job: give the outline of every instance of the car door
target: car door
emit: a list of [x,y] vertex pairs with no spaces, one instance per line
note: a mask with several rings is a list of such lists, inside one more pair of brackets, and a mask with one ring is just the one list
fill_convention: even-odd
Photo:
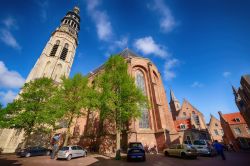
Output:
[[71,147],[72,153],[72,157],[78,157],[77,150],[77,146],[73,146]]
[[85,155],[85,152],[82,147],[78,146],[77,145],[79,156],[80,157]]
[[36,156],[39,155],[39,147],[32,147],[31,150],[31,154],[32,156]]
[[176,147],[176,152],[175,150],[176,156],[181,156],[181,152],[183,151],[183,146],[180,144],[179,143]]
[[177,155],[175,153],[176,149],[176,145],[174,144],[175,145],[170,145],[169,149],[166,151],[170,154],[168,155]]

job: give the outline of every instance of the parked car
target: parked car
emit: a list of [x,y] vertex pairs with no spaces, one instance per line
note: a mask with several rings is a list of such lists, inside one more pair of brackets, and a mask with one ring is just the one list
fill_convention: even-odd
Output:
[[81,157],[86,157],[87,155],[87,150],[77,145],[72,145],[70,146],[65,146],[61,148],[58,152],[57,159],[64,159],[71,160],[72,158]]
[[35,147],[30,147],[23,149],[18,150],[16,154],[18,156],[23,157],[38,156],[45,155],[49,155],[51,154],[51,150],[43,147],[37,146]]
[[130,144],[129,142],[127,153],[127,161],[131,161],[133,159],[139,159],[143,161],[147,160],[146,159],[145,151],[143,146],[141,142],[131,142]]
[[216,151],[212,145],[211,146],[207,140],[194,140],[192,146],[196,148],[198,152],[199,155],[214,156],[217,154]]
[[172,145],[168,148],[164,149],[164,151],[163,151],[166,157],[167,156],[176,156],[184,158],[191,158],[196,159],[198,155],[197,150],[193,147],[191,145],[183,144],[174,144]]

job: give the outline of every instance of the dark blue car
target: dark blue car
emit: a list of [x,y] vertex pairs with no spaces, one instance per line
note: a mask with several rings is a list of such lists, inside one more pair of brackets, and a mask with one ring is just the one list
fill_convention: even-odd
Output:
[[141,142],[133,142],[129,143],[129,144],[127,152],[127,161],[135,160],[139,160],[138,159],[142,161],[145,161],[146,159],[145,151],[143,146]]
[[23,157],[38,156],[45,155],[49,155],[51,154],[51,150],[49,149],[47,149],[43,147],[35,146],[37,147],[27,147],[29,148],[19,150],[16,154],[18,156]]

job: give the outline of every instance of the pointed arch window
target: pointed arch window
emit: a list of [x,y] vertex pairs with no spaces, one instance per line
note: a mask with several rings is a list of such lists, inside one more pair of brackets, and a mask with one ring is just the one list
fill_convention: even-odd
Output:
[[57,40],[52,49],[50,53],[50,56],[55,56],[59,46],[60,42],[61,41]]
[[[139,128],[149,128],[149,115],[147,107],[144,105],[142,105],[141,108],[142,117],[141,118],[139,121]],[[140,71],[138,70],[136,73],[136,86],[140,89],[141,89],[144,95],[146,95],[146,91],[145,82],[144,74]]]
[[68,52],[68,45],[69,47],[68,43],[66,43],[61,53],[60,58],[60,59],[65,60]]

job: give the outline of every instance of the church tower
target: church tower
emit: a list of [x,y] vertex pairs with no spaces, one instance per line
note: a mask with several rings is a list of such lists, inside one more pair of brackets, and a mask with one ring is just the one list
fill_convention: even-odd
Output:
[[74,7],[73,11],[69,11],[64,17],[61,22],[60,26],[52,33],[50,38],[37,61],[26,80],[28,82],[37,78],[45,77],[52,78],[54,81],[59,82],[61,81],[60,77],[64,76],[68,77],[72,66],[75,54],[76,49],[78,45],[78,33],[80,29],[80,10],[78,7]]
[[170,101],[169,105],[170,103],[170,108],[172,113],[173,119],[176,120],[176,118],[178,115],[179,111],[181,108],[180,102],[178,100],[175,96],[173,91],[172,90],[171,88],[170,93]]

